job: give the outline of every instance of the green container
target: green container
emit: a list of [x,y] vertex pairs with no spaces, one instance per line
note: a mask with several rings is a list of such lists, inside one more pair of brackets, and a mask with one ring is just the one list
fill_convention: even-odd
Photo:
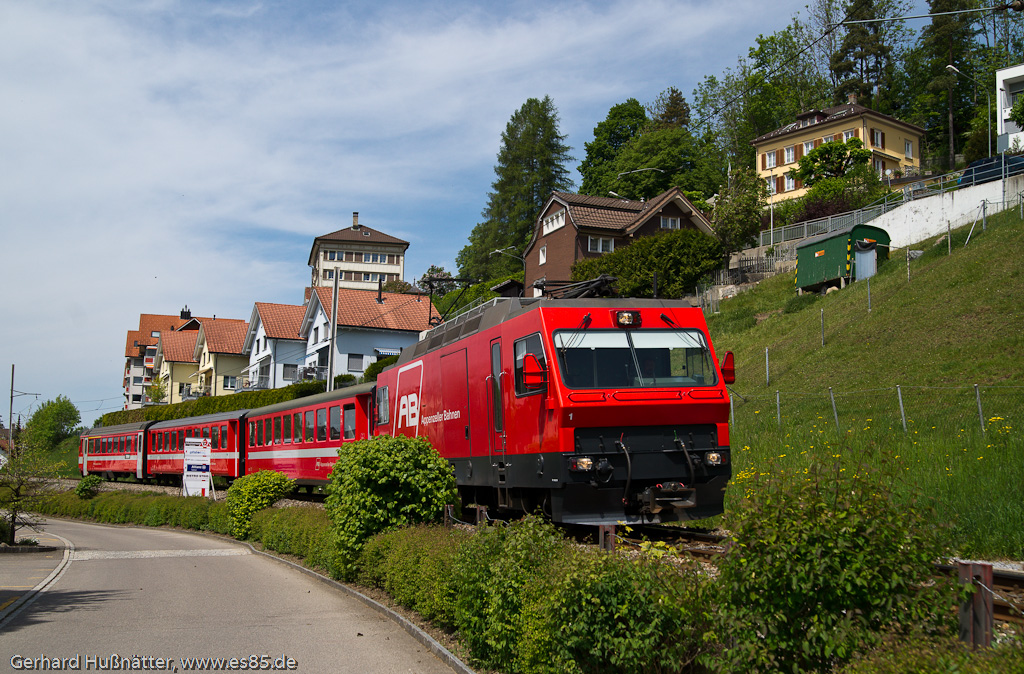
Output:
[[[886,231],[870,225],[858,224],[828,233],[809,238],[797,244],[797,262],[795,281],[797,289],[805,291],[816,291],[828,286],[842,287],[846,284],[864,276],[857,273],[856,252],[858,248],[865,249],[862,253],[866,254],[874,247],[875,264],[889,257],[890,237]],[[863,273],[873,273],[873,266],[869,271],[866,264]]]

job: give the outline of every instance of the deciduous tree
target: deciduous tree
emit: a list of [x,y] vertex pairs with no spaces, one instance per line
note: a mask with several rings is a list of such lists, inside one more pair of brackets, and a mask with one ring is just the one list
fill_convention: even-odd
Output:
[[724,188],[716,201],[713,219],[716,234],[722,246],[722,253],[727,269],[730,255],[741,249],[756,238],[760,228],[761,217],[767,202],[767,186],[753,169],[744,167],[733,171],[729,185]]
[[863,148],[863,144],[858,138],[851,138],[845,142],[833,141],[821,145],[802,157],[798,163],[798,168],[791,172],[794,178],[803,182],[804,186],[810,187],[824,178],[843,177],[853,168],[858,165],[866,165],[871,159],[872,155],[871,151]]

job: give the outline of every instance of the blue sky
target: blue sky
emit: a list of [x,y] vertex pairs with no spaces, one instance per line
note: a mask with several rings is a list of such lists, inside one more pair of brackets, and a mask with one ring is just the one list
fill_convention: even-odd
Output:
[[[125,333],[137,327],[139,313],[176,314],[186,303],[195,314],[248,319],[255,301],[300,304],[309,276],[307,258],[314,237],[348,226],[356,210],[362,223],[409,241],[405,280],[416,280],[434,263],[455,271],[455,258],[484,209],[502,130],[526,98],[551,95],[575,158],[573,176],[594,128],[612,106],[633,96],[645,104],[672,85],[688,96],[705,75],[723,73],[757,38],[783,28],[806,1],[708,3],[679,0],[580,2],[378,2],[106,0],[6,0],[0,7],[0,233],[3,241],[0,340],[0,368],[16,364],[15,389],[40,394],[15,399],[15,416],[61,393],[77,403],[85,424],[121,405]],[[8,424],[6,399],[0,415]]]

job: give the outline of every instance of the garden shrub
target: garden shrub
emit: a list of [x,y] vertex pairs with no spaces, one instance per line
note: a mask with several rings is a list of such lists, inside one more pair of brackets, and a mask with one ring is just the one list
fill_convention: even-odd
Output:
[[285,554],[292,554],[303,558],[307,566],[323,569],[330,573],[335,554],[334,543],[329,515],[323,509],[310,506],[300,506],[280,509],[266,509],[256,513],[252,520],[250,538],[258,541],[269,549]]
[[205,527],[208,530],[225,535],[231,535],[231,520],[229,510],[226,501],[218,501],[210,504],[207,513],[207,521]]
[[954,636],[939,637],[912,633],[908,635],[888,634],[880,646],[868,653],[859,656],[847,665],[836,671],[839,674],[1024,674],[1024,642],[1020,641],[1021,634],[1017,634],[1015,643],[996,644],[993,648],[975,650]]
[[99,486],[103,483],[103,479],[97,475],[89,475],[82,478],[75,487],[74,492],[80,499],[89,499],[93,497],[97,494]]
[[327,489],[326,508],[334,525],[338,572],[343,578],[352,579],[358,571],[357,562],[361,547],[372,535],[405,525],[441,521],[444,505],[457,503],[456,483],[451,467],[425,439],[419,438],[381,436],[344,445],[331,472]]
[[740,500],[734,507],[726,524],[734,533],[720,564],[718,626],[724,647],[712,661],[724,672],[773,672],[824,671],[875,645],[886,630],[901,631],[913,626],[932,631],[955,620],[956,584],[946,580],[934,582],[934,564],[944,553],[931,511],[910,500],[895,501],[884,474],[871,467],[812,466],[794,474],[780,473],[759,481],[751,497]]
[[248,537],[252,518],[258,511],[270,507],[281,498],[295,489],[295,482],[283,474],[275,471],[265,470],[235,479],[227,493],[226,500],[231,522],[231,532],[233,536],[243,540]]
[[453,580],[451,569],[461,544],[470,535],[462,531],[434,526],[419,525],[395,530],[374,536],[364,546],[359,559],[359,581],[382,588],[398,603],[416,611],[425,618],[443,627],[455,627],[455,599],[458,589]]

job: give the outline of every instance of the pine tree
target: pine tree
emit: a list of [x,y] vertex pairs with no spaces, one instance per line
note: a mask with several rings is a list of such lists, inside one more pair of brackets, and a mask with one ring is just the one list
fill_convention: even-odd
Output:
[[[832,57],[832,68],[839,83],[835,93],[837,102],[844,102],[849,94],[855,94],[858,103],[874,109],[875,93],[883,87],[891,71],[890,57],[893,47],[885,42],[885,28],[882,22],[850,24],[839,49]],[[852,20],[863,20],[880,18],[881,3],[871,0],[852,0],[848,7],[847,16]]]
[[542,100],[531,98],[513,115],[502,135],[502,143],[494,170],[497,177],[488,196],[488,205],[482,213],[484,221],[476,225],[471,233],[469,242],[459,253],[456,260],[462,277],[489,279],[517,271],[522,272],[514,260],[504,255],[492,255],[493,250],[511,247],[522,253],[529,240],[534,222],[541,207],[553,191],[569,191],[573,186],[566,164],[573,160],[569,155],[570,147],[564,143],[566,136],[559,133],[557,109],[548,95]]

